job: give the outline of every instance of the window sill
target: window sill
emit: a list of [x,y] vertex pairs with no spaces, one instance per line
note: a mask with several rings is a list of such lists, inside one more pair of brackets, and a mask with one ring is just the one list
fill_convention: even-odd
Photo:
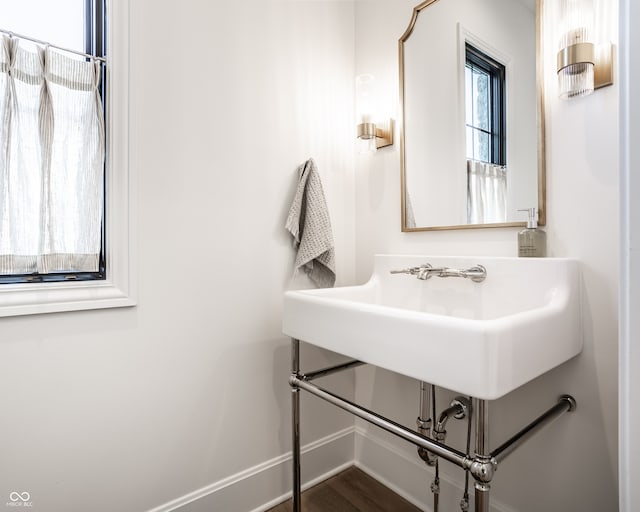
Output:
[[0,317],[96,309],[132,306],[136,304],[135,300],[126,290],[107,280],[107,281],[24,284],[3,285],[0,291]]

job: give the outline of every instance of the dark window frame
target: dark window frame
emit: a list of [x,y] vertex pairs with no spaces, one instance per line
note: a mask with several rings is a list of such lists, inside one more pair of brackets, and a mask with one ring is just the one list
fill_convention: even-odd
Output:
[[484,131],[490,136],[489,163],[506,166],[506,100],[505,87],[506,70],[504,65],[472,45],[465,42],[465,66],[481,70],[489,76],[490,115],[490,129],[486,131],[472,125],[466,125],[472,129]]
[[[0,284],[38,283],[49,282],[80,281],[86,281],[105,280],[107,275],[106,254],[106,164],[104,174],[103,172],[104,188],[103,209],[101,235],[102,239],[98,270],[94,272],[53,272],[45,274],[39,273],[0,275]],[[85,0],[85,32],[85,47],[84,51],[88,54],[100,57],[106,57],[106,39],[107,35],[106,16],[106,0]],[[106,93],[106,65],[101,63],[101,75],[100,90],[104,115],[106,121],[107,114]]]

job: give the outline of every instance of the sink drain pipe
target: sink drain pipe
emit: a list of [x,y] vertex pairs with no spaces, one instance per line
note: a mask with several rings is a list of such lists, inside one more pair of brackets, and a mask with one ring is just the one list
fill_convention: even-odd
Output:
[[[466,417],[470,418],[471,412],[471,401],[463,397],[456,397],[451,403],[449,407],[442,412],[439,417],[433,430],[433,438],[440,443],[445,444],[446,438],[446,426],[450,418],[461,419]],[[438,512],[440,487],[439,484],[439,464],[436,459],[435,470],[435,478],[432,484],[431,489],[434,495],[434,512]],[[465,471],[465,497],[468,497],[467,488],[468,490],[468,471]],[[469,453],[470,443],[470,438],[468,437],[466,453]],[[464,505],[464,497],[461,506],[463,511],[465,510]],[[434,418],[435,416],[435,404],[434,406]],[[470,432],[467,433],[470,437]]]
[[[431,438],[431,432],[432,420],[431,413],[435,418],[435,386],[429,384],[420,380],[420,413],[416,421],[417,425],[417,429],[419,433],[427,438]],[[417,450],[419,456],[424,462],[430,466],[434,466],[436,462],[437,457],[423,447],[419,446]],[[433,413],[431,411],[433,403]]]

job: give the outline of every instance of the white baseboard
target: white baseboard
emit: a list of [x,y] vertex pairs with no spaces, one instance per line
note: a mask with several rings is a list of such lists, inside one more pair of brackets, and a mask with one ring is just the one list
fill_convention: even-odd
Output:
[[[435,473],[417,455],[413,456],[399,450],[389,441],[357,425],[347,428],[302,447],[302,473],[303,489],[309,488],[354,465],[362,470],[425,512],[433,512],[433,496],[429,488]],[[263,512],[291,497],[291,453],[287,453],[199,489],[153,509],[147,512]],[[460,470],[460,478],[458,482],[445,473],[440,472],[440,487],[439,510],[457,511],[463,492],[463,474]],[[490,512],[517,512],[491,497]],[[469,484],[470,510],[473,510],[473,478]]]
[[[400,451],[386,440],[361,427],[355,427],[355,465],[378,481],[392,490],[420,509],[426,512],[433,512],[433,495],[429,489],[434,477],[434,470],[426,465],[415,452],[415,457],[410,457]],[[440,482],[439,509],[449,511],[459,511],[464,488],[464,475],[460,470],[460,481],[453,480],[450,476],[440,471]],[[490,501],[490,512],[517,512],[500,503],[492,497]],[[474,496],[473,477],[469,483],[470,506],[469,510],[473,510]]]
[[[147,512],[209,512],[213,511],[228,512],[263,512],[291,497],[291,466],[292,456],[290,452],[187,494],[153,509]],[[302,473],[303,489],[310,487],[338,473],[354,464],[355,428],[350,427],[302,447]]]

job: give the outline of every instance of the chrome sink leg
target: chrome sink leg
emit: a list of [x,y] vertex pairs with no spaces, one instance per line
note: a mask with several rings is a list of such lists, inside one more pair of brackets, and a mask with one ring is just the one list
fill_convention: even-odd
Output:
[[489,512],[489,503],[490,485],[477,482],[475,484],[475,512]]
[[495,462],[490,453],[489,438],[489,426],[488,401],[477,399],[475,407],[476,431],[476,444],[474,461],[471,466],[471,472],[475,479],[475,512],[489,512],[490,483],[492,479],[495,468]]
[[[292,512],[301,512],[301,486],[300,445],[300,388],[292,384],[291,394],[292,418],[292,473],[293,479]],[[291,377],[297,377],[300,371],[299,340],[291,338]]]
[[547,425],[564,413],[575,410],[577,405],[575,399],[569,395],[562,395],[557,403],[513,436],[492,452],[489,451],[489,428],[488,405],[487,401],[477,399],[476,412],[476,447],[474,456],[467,468],[475,480],[475,512],[489,512],[490,483],[493,477],[498,464],[523,443],[530,438],[543,427]]

